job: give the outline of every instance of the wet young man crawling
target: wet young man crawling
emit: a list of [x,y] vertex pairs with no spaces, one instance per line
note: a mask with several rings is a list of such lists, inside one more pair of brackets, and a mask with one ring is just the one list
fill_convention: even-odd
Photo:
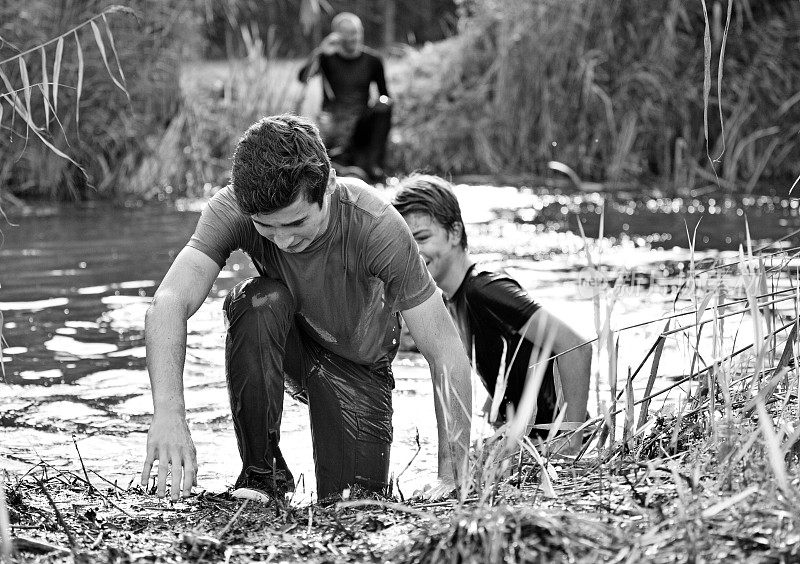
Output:
[[242,464],[233,495],[277,497],[292,489],[293,478],[280,449],[280,425],[285,387],[309,408],[318,497],[323,499],[353,485],[379,491],[387,485],[392,427],[392,360],[398,348],[401,316],[431,367],[439,440],[438,480],[428,493],[431,497],[451,491],[455,470],[463,467],[469,447],[471,394],[469,361],[453,323],[405,222],[394,208],[377,197],[366,184],[337,179],[316,126],[301,117],[282,115],[264,118],[250,127],[238,142],[233,158],[231,184],[213,196],[203,211],[193,236],[171,265],[146,315],[147,360],[154,405],[141,484],[146,487],[154,461],[158,461],[157,495],[164,496],[168,485],[172,500],[189,493],[198,473],[195,450],[186,420],[182,377],[186,346],[187,321],[202,304],[230,254],[239,248],[249,255],[259,275],[235,285],[223,303],[227,330],[225,366],[234,426]]
[[[552,349],[548,357],[556,356],[555,360],[548,363],[530,422],[531,434],[545,437],[561,403],[565,403],[565,418],[559,429],[574,430],[585,421],[590,375],[591,349],[577,333],[561,320],[543,309],[514,279],[503,273],[485,269],[473,261],[468,252],[467,239],[459,204],[450,184],[440,177],[416,174],[402,180],[392,202],[410,227],[428,269],[444,295],[450,313],[455,321],[466,351],[473,356],[472,361],[490,396],[494,395],[500,372],[504,366],[509,375],[498,414],[501,423],[510,406],[517,410],[526,382],[530,380],[538,355],[534,352],[552,337]],[[559,451],[573,454],[581,445],[581,433],[575,433],[569,444]]]

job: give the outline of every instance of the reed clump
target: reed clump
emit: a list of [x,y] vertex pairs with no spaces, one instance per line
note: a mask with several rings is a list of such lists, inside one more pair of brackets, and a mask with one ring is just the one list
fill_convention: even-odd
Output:
[[[724,189],[750,191],[761,178],[796,178],[800,171],[797,144],[791,141],[800,122],[800,40],[800,7],[797,3],[732,0],[729,23],[725,2],[708,2],[710,60],[704,61],[704,18],[702,2],[650,1],[633,6],[623,2],[555,2],[548,0],[494,0],[472,4],[473,13],[462,22],[460,36],[411,54],[399,73],[408,78],[396,84],[396,166],[409,170],[420,168],[451,174],[521,173],[548,174],[548,161],[564,162],[583,178],[612,183],[629,179],[656,179],[680,188],[720,178]],[[704,130],[704,75],[707,67],[710,73],[708,158]],[[718,58],[723,57],[723,76],[718,75]],[[708,160],[715,159],[716,177]]]
[[[193,17],[185,3],[174,1],[156,3],[139,0],[117,7],[112,0],[67,0],[56,3],[38,0],[10,0],[0,5],[0,67],[8,81],[2,88],[0,127],[0,182],[6,194],[25,199],[79,199],[125,195],[128,178],[139,170],[143,153],[159,139],[178,109],[178,84],[180,60],[184,49],[191,49]],[[18,94],[23,112],[13,110],[13,93]],[[29,112],[30,122],[22,118]],[[61,42],[49,41],[61,36]]]
[[307,105],[322,97],[309,91],[322,85],[314,83],[310,88],[296,79],[301,63],[294,61],[277,61],[266,57],[257,43],[250,42],[247,58],[210,63],[206,62],[187,63],[182,69],[179,110],[161,138],[149,146],[143,158],[143,163],[129,180],[129,190],[146,198],[158,197],[166,192],[194,196],[208,197],[212,191],[228,182],[230,170],[230,159],[238,139],[249,126],[263,116],[288,112],[303,113]]
[[[789,561],[800,556],[800,520],[795,509],[800,498],[797,349],[798,289],[792,270],[798,246],[776,251],[766,247],[754,251],[749,241],[737,261],[700,268],[692,258],[685,266],[690,275],[679,291],[674,313],[646,322],[665,326],[636,369],[618,375],[619,335],[636,326],[615,328],[610,315],[619,289],[599,283],[594,298],[598,336],[594,341],[596,376],[609,385],[609,396],[598,393],[599,414],[584,425],[585,445],[577,455],[561,455],[570,431],[559,432],[558,418],[545,441],[521,438],[510,423],[479,444],[458,488],[459,498],[448,521],[433,529],[412,534],[413,541],[393,556],[414,562],[495,562],[518,561],[589,562],[601,560],[646,562],[755,560]],[[659,370],[665,341],[673,349],[682,350],[686,368],[668,384]],[[602,246],[586,238],[586,261],[597,266],[603,265]],[[634,380],[649,364],[649,376],[644,391],[634,392]],[[669,371],[676,370],[674,356]]]

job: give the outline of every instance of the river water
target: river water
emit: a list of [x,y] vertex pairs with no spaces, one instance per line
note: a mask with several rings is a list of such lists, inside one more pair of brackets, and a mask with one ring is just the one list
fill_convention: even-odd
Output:
[[[79,469],[78,451],[92,479],[101,484],[101,477],[127,488],[141,470],[152,406],[145,362],[144,313],[164,273],[193,230],[202,202],[182,200],[171,206],[47,205],[38,214],[12,219],[16,225],[4,224],[0,249],[0,311],[2,315],[4,385],[0,383],[0,466],[19,473],[41,459],[61,468]],[[698,220],[695,261],[737,262],[739,245],[745,241],[746,216],[754,246],[771,242],[800,227],[796,201],[767,195],[739,200],[724,198],[635,198],[625,194],[603,197],[598,194],[567,195],[540,190],[461,185],[458,189],[473,253],[480,261],[508,269],[543,305],[590,338],[596,335],[592,277],[578,225],[580,221],[591,244],[593,259],[608,278],[624,273],[614,290],[603,291],[601,312],[615,295],[610,327],[621,328],[691,307],[690,295],[677,292],[690,266],[686,225],[692,232]],[[227,290],[254,272],[245,254],[232,256],[202,307],[190,321],[185,373],[186,405],[200,465],[199,488],[219,491],[231,485],[240,470],[224,378],[224,333],[221,306]],[[399,483],[406,494],[435,475],[436,437],[431,385],[427,365],[418,354],[403,351],[395,362],[393,473],[397,475],[412,461]],[[282,449],[296,477],[304,476],[298,496],[306,499],[313,495],[314,485],[310,434],[305,407],[287,398],[282,430]],[[663,320],[619,333],[619,374],[637,365],[664,325]],[[667,341],[657,386],[665,386],[688,370],[688,343],[676,337]],[[608,401],[608,378],[601,355],[589,410],[598,414],[598,401]],[[739,323],[738,342],[746,342],[753,323]],[[484,393],[475,385],[475,410],[483,404]],[[639,377],[633,389],[641,393],[646,377]],[[664,395],[672,403],[684,387]],[[487,431],[476,416],[475,433]],[[781,273],[797,265],[780,264]],[[602,222],[604,238],[597,240]]]

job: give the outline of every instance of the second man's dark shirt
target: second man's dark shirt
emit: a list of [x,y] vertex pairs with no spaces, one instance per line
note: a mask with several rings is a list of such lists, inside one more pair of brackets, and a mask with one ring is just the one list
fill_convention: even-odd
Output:
[[[518,406],[526,383],[529,363],[536,359],[531,359],[532,344],[520,335],[531,317],[540,307],[517,282],[506,274],[485,270],[474,264],[468,271],[460,286],[447,304],[476,370],[490,395],[494,395],[496,383],[501,370],[508,370],[508,379],[500,411],[500,419],[504,420],[507,405]],[[551,423],[554,417],[557,400],[552,360],[546,370],[538,396],[536,423]]]

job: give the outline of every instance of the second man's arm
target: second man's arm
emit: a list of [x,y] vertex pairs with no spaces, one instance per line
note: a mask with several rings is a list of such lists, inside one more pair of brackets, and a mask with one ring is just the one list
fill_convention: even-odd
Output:
[[438,431],[438,473],[440,480],[454,484],[461,480],[466,470],[470,443],[472,404],[471,373],[470,363],[454,324],[443,303],[441,295],[438,291],[420,305],[401,313],[417,346],[430,365],[434,391],[434,400]]

